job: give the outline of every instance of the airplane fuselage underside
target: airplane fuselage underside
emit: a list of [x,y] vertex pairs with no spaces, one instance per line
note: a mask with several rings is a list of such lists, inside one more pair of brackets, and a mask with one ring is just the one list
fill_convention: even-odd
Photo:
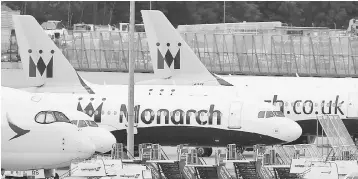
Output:
[[[320,124],[318,124],[318,129],[317,126],[317,122],[319,122],[315,119],[309,119],[305,120],[295,121],[301,126],[302,130],[302,136],[296,140],[292,142],[288,143],[289,144],[297,144],[310,143],[309,139],[306,137],[311,136],[317,136],[322,136],[322,128]],[[342,119],[343,122],[348,131],[351,136],[358,136],[358,118],[345,118],[347,119]],[[323,132],[323,136],[327,136],[324,134]]]
[[[148,143],[156,143],[167,146],[175,146],[181,144],[187,144],[193,146],[219,146],[223,147],[228,145],[226,144],[237,144],[243,146],[251,146],[257,144],[262,144],[285,143],[285,141],[269,136],[253,133],[242,131],[228,130],[213,128],[196,127],[188,126],[166,126],[162,127],[153,127],[137,128],[138,132],[135,136],[134,140],[135,144]],[[126,144],[127,140],[127,134],[126,130],[117,130],[112,132],[116,138],[118,143],[122,143]]]
[[[65,163],[62,158],[57,160],[62,162],[54,163],[53,162],[54,160],[49,161],[49,159],[60,158],[64,156],[64,154],[60,154],[55,152],[51,153],[46,153],[42,152],[36,153],[28,153],[8,152],[4,152],[2,156],[2,168],[6,168],[8,170],[26,170],[30,169],[57,168],[65,167],[70,165],[72,160],[70,159],[66,162]],[[37,165],[34,164],[34,161],[36,161]],[[31,166],[31,168],[28,167]]]
[[[322,128],[320,124],[318,124],[318,131],[317,128],[317,122],[319,122],[315,119],[307,119],[309,120],[305,120],[295,121],[301,126],[302,130],[302,135],[316,135],[318,132],[318,136],[322,134]],[[349,118],[345,119],[342,119],[342,120],[350,135],[358,134],[358,118]]]

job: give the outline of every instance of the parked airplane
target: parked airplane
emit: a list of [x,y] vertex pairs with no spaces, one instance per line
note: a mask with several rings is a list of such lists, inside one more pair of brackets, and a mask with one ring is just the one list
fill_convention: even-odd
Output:
[[50,103],[44,102],[42,98],[27,92],[20,90],[3,87],[1,89],[1,168],[7,170],[49,169],[64,167],[70,165],[71,160],[76,159],[85,159],[91,156],[95,151],[95,147],[89,138],[78,130],[76,126],[72,125],[67,117],[67,113],[64,113]]
[[[236,93],[231,85],[211,87],[194,86],[176,86],[140,85],[135,89],[136,103],[136,117],[138,133],[135,140],[136,143],[148,142],[159,143],[163,145],[175,145],[183,143],[188,143],[198,146],[225,145],[229,143],[236,143],[242,145],[286,143],[297,139],[301,132],[300,127],[293,121],[286,118],[281,113],[273,112],[272,107],[267,118],[257,117],[258,112],[267,106],[266,104],[259,105],[255,103],[251,104],[250,100],[243,101],[234,97]],[[125,123],[127,114],[127,85],[91,85],[80,77],[62,53],[46,35],[32,16],[14,16],[14,23],[21,56],[23,60],[23,68],[27,77],[34,87],[25,89],[34,92],[61,92],[61,98],[59,94],[45,94],[51,99],[56,100],[71,109],[84,112],[91,117],[101,126],[105,126],[115,134],[118,142],[126,142],[126,127]],[[219,90],[223,93],[206,95],[207,91]],[[210,148],[205,152],[210,154]],[[214,79],[217,83],[221,79]]]
[[[237,91],[237,96],[241,99],[249,99],[272,104],[275,106],[288,117],[298,122],[302,126],[304,136],[316,135],[317,131],[317,125],[316,116],[326,114],[336,114],[340,116],[351,135],[358,135],[358,79],[352,78],[338,79],[283,77],[264,77],[238,76],[224,77],[210,73],[193,51],[177,31],[171,24],[162,12],[153,10],[143,10],[142,12],[145,29],[147,35],[149,48],[156,79],[137,83],[137,84],[184,85],[201,85],[205,86],[222,85],[234,85]],[[297,142],[308,141],[307,137],[302,137]],[[216,91],[211,91],[215,94],[220,92]]]
[[[96,152],[103,153],[105,153],[111,151],[113,144],[117,143],[116,142],[116,139],[112,133],[105,129],[98,127],[98,124],[89,116],[84,113],[77,111],[74,114],[69,116],[70,118],[75,120],[71,120],[71,123],[75,125],[79,128],[80,128],[80,131],[89,137],[95,146],[96,148]],[[62,100],[62,94],[55,96]],[[65,107],[68,109],[68,106]],[[57,99],[52,99],[55,100]]]

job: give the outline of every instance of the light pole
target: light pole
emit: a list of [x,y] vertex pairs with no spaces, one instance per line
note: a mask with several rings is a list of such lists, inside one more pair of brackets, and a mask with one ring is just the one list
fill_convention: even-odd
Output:
[[225,25],[225,21],[226,7],[226,2],[224,0],[224,13],[223,22]]
[[128,96],[128,119],[127,140],[127,150],[130,154],[127,156],[134,155],[134,64],[134,51],[133,53],[134,47],[134,33],[135,13],[135,1],[130,1],[130,6],[129,37],[129,75]]

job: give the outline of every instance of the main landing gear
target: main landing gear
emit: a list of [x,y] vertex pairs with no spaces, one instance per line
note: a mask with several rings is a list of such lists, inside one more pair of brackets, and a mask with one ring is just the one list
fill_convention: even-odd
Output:
[[212,155],[213,151],[213,150],[212,148],[204,147],[198,147],[196,148],[198,152],[198,157],[210,157]]

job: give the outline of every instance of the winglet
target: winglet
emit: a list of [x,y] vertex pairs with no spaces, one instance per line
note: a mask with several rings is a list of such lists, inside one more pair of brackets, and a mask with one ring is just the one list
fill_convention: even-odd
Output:
[[[155,10],[141,10],[142,14],[150,53],[153,65],[154,72],[157,78],[159,78],[160,84],[173,84],[173,80],[176,85],[227,85],[232,86],[229,82],[220,83],[215,76],[216,75],[211,74],[189,46],[184,40],[179,33],[172,25],[162,12]],[[154,83],[158,79],[147,83],[146,84]],[[136,83],[140,85],[144,83]]]

